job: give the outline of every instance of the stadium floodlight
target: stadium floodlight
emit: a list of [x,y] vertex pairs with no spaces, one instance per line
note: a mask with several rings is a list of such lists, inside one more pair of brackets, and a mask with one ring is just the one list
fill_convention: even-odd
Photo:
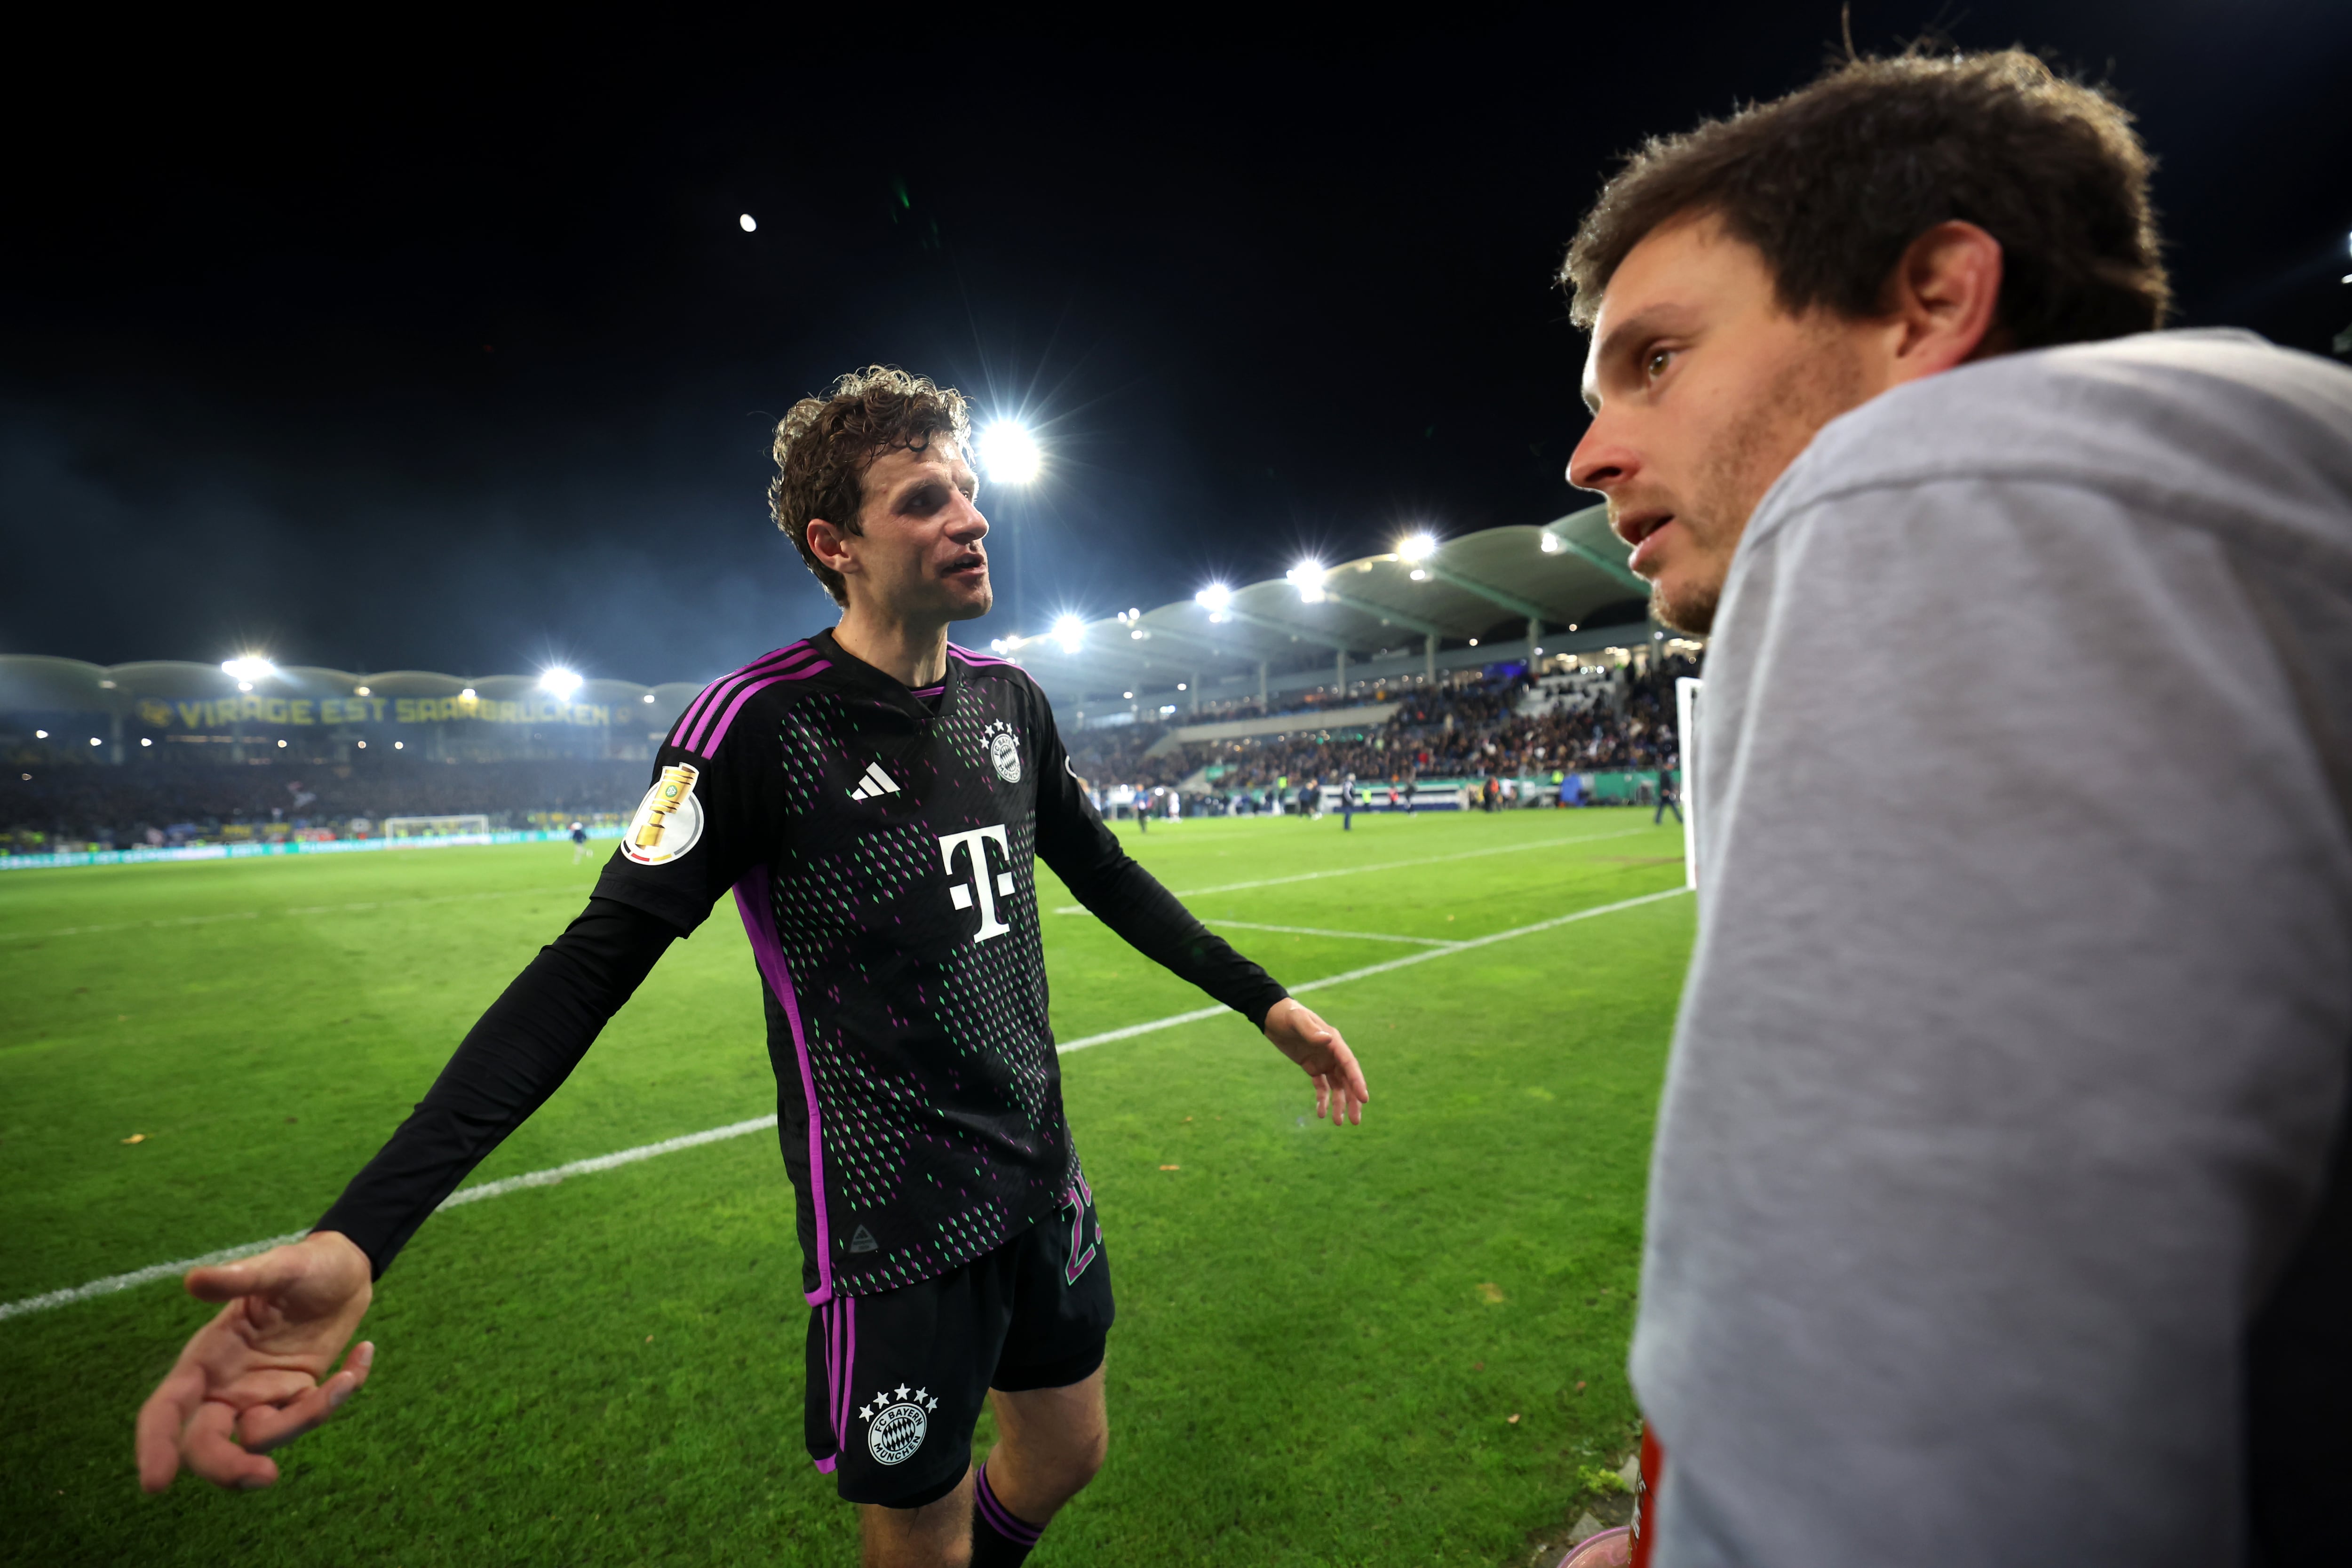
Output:
[[1430,574],[1426,571],[1416,567],[1410,574],[1410,580],[1416,582],[1425,582],[1430,580]]
[[368,697],[372,695],[371,688],[365,685],[361,685],[354,688],[354,694],[362,697]]
[[37,729],[36,733],[37,739],[47,739],[49,732],[43,729]]
[[1545,554],[1559,553],[1562,548],[1560,540],[1547,531],[1540,536],[1540,548]]
[[752,215],[746,213],[739,216],[739,226],[743,232],[750,233],[756,231],[758,225]]
[[277,674],[275,668],[267,658],[259,655],[247,654],[224,661],[221,666],[225,673],[241,680],[249,682]]
[[1080,651],[1083,643],[1085,623],[1076,615],[1066,615],[1057,618],[1054,624],[1052,635],[1066,654],[1074,655]]
[[1130,690],[1122,692],[1122,699],[1131,700],[1134,697],[1134,692]]
[[1013,484],[1025,484],[1036,479],[1042,468],[1042,452],[1032,432],[1015,421],[1003,420],[992,424],[980,434],[976,445],[989,479]]
[[1399,541],[1396,552],[1402,560],[1409,563],[1416,563],[1429,558],[1436,550],[1437,542],[1433,534],[1424,530],[1411,534]]
[[140,742],[142,748],[152,747],[152,739],[142,737]]
[[[278,749],[286,749],[289,743],[285,739],[279,739],[277,742]],[[93,740],[93,744],[98,743]]]
[[583,678],[569,668],[558,666],[548,668],[541,675],[540,686],[561,700],[567,700],[583,685]]
[[[100,738],[97,737],[91,737],[89,742],[90,745],[94,747],[102,745],[102,742]],[[281,741],[280,745],[285,744]]]
[[1213,623],[1223,623],[1226,618],[1226,612],[1234,595],[1230,587],[1221,583],[1213,583],[1195,592],[1195,603],[1207,611]]
[[395,741],[394,745],[394,750],[404,750],[404,742]]
[[462,689],[459,695],[462,700],[476,700],[477,695],[476,689],[470,687]]
[[646,704],[652,704],[656,701],[656,698],[655,694],[649,692],[643,695],[642,701]]
[[1286,579],[1297,588],[1302,603],[1312,604],[1323,602],[1325,596],[1322,584],[1327,569],[1319,562],[1309,559],[1299,563],[1286,573]]

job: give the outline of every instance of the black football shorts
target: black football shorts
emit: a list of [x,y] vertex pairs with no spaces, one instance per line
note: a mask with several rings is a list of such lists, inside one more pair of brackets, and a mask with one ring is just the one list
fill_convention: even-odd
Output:
[[1016,1392],[1065,1386],[1083,1381],[1101,1364],[1115,1314],[1108,1261],[1091,1191],[1080,1175],[1064,1205],[1000,1247],[940,1277],[883,1293],[837,1297],[812,1310],[806,1345],[805,1427],[808,1451],[819,1468],[833,1475],[844,1500],[917,1508],[952,1492],[971,1465],[972,1433],[988,1388]]

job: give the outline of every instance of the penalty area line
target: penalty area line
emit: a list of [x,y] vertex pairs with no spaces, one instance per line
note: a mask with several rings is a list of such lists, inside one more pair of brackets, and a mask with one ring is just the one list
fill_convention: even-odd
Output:
[[[530,1188],[557,1184],[573,1176],[601,1172],[776,1127],[778,1118],[771,1114],[460,1189],[443,1201],[439,1209],[457,1207]],[[303,1239],[303,1230],[145,1268],[32,1297],[0,1303],[0,1321],[56,1309],[185,1274],[191,1268],[226,1263]],[[1602,916],[1685,895],[1688,888],[1676,888],[1575,911],[1484,936],[1456,941],[1381,963],[1306,982],[1289,989],[1295,995],[1339,985]],[[1227,1015],[1221,1004],[1060,1043],[1058,1055]]]
[[[1293,996],[1452,956],[1468,951],[1545,931],[1575,922],[1682,896],[1690,890],[1686,888],[1676,888],[1586,909],[1480,937],[1461,940],[1392,960],[1302,983],[1287,989]],[[1219,1005],[1087,1037],[1057,1046],[1059,1055],[1220,1016],[1230,1010]]]
[[[1431,857],[1361,864],[1297,874],[1176,890],[1173,896],[1181,899],[1284,885],[1394,869],[1426,866],[1502,854],[1524,853],[1600,842],[1658,830],[1654,826],[1563,837]],[[1081,905],[1057,906],[1053,912],[1058,915],[1076,915],[1087,912]]]

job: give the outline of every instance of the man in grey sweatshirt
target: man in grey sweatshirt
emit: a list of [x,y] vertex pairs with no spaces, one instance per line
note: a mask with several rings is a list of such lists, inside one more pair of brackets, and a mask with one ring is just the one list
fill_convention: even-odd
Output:
[[1853,61],[1795,95],[1644,148],[1601,195],[1569,256],[1593,420],[1569,472],[1602,494],[1668,624],[1714,637],[1689,785],[1704,833],[1698,935],[1660,1112],[1633,1375],[1664,1460],[1650,1542],[1657,1568],[2340,1563],[2352,1477],[2352,1198],[2345,1137],[2352,996],[2352,372],[2235,331],[2158,331],[2168,304],[2140,145],[2114,104],[2015,54]]

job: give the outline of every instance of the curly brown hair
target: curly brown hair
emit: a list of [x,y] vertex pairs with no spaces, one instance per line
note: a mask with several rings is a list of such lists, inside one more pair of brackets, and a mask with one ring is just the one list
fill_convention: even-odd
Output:
[[893,366],[877,364],[840,376],[824,395],[803,398],[777,424],[772,451],[779,471],[768,489],[770,508],[778,527],[791,538],[803,561],[835,603],[846,607],[847,597],[842,575],[818,562],[808,543],[809,522],[822,518],[852,534],[862,533],[863,476],[877,458],[891,450],[924,451],[937,437],[961,449],[969,446],[970,413],[967,400],[957,391]]
[[1820,307],[1853,320],[1881,314],[1891,273],[1912,241],[1939,223],[1960,219],[1985,228],[2002,247],[2004,267],[1995,323],[2014,349],[2108,338],[2161,326],[2170,298],[2147,186],[2152,164],[2125,110],[2101,89],[2063,79],[2026,51],[1930,54],[1922,47],[1893,58],[1851,58],[1796,93],[1645,144],[1605,186],[1570,247],[1560,281],[1572,291],[1571,319],[1590,330],[1612,275],[1643,237],[1675,218],[1708,214],[1764,255],[1782,306],[1795,313]]

